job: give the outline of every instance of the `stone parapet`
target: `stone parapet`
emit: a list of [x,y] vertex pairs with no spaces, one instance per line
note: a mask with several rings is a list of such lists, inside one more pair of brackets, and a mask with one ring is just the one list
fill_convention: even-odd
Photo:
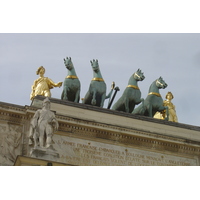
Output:
[[[119,165],[157,165],[188,165],[199,165],[200,151],[200,127],[190,125],[167,121],[116,111],[106,109],[93,106],[50,98],[51,104],[51,110],[54,111],[60,127],[53,137],[53,147],[59,155],[56,161],[68,165],[108,165],[112,166]],[[41,107],[44,97],[36,96],[30,106],[21,106],[0,102],[0,125],[1,129],[0,134],[0,141],[3,145],[6,141],[11,141],[13,147],[4,145],[1,149],[0,154],[0,165],[13,165],[17,155],[31,157],[32,147],[28,145],[28,137],[30,125],[30,121],[37,109]],[[6,138],[8,131],[15,137],[8,136],[13,139]]]

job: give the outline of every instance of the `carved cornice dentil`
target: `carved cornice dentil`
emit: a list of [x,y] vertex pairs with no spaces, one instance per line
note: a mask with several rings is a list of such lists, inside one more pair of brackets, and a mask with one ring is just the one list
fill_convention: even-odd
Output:
[[59,122],[59,131],[57,134],[73,137],[79,137],[83,138],[97,141],[110,143],[120,145],[126,145],[138,148],[145,148],[157,151],[164,150],[164,151],[177,152],[187,154],[199,155],[200,149],[200,143],[196,143],[193,141],[186,141],[186,139],[172,137],[164,135],[148,132],[137,130],[132,128],[128,128],[100,123],[83,120],[62,116],[56,115]]
[[[120,145],[133,146],[136,148],[140,148],[140,147],[157,151],[161,150],[180,153],[187,154],[199,155],[200,149],[200,143],[194,141],[190,141],[183,138],[172,137],[155,133],[144,131],[139,130],[132,128],[113,125],[80,119],[56,114],[59,124],[59,130],[57,134],[69,136],[74,137],[79,137],[92,140],[105,142]],[[0,104],[0,120],[7,121],[20,124],[27,126],[27,122],[30,121],[34,114],[39,108],[28,106],[19,106],[7,104]]]

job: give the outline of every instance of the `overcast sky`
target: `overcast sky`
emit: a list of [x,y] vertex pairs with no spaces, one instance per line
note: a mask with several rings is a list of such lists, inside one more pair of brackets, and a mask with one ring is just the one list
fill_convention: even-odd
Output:
[[[94,59],[98,59],[102,75],[107,85],[107,95],[110,90],[111,84],[113,80],[120,89],[116,96],[115,101],[121,96],[126,86],[131,75],[139,68],[144,72],[145,78],[139,85],[143,98],[146,98],[150,86],[153,81],[162,76],[168,85],[167,89],[159,89],[164,100],[167,92],[171,91],[174,96],[173,102],[176,107],[177,114],[179,122],[198,126],[200,125],[200,119],[198,106],[200,94],[198,86],[200,85],[200,34],[162,34],[116,33],[96,34],[98,33],[84,34],[79,33],[75,34],[33,34],[5,34],[0,34],[0,63],[1,71],[0,88],[1,94],[0,101],[21,105],[30,105],[31,102],[29,98],[33,81],[38,78],[36,71],[41,64],[46,70],[45,76],[49,77],[55,82],[64,81],[67,74],[67,70],[64,65],[63,60],[67,55],[71,57],[78,77],[81,83],[81,98],[84,97],[89,87],[90,82],[93,76],[90,60]],[[63,88],[55,88],[51,90],[52,97],[60,99]],[[106,100],[103,107],[107,107],[108,100]]]
[[[33,81],[38,78],[35,72],[42,64],[46,69],[46,76],[56,82],[63,81],[67,73],[62,59],[67,56],[71,56],[78,76],[81,82],[81,97],[85,96],[92,78],[91,59],[98,59],[103,77],[107,85],[107,94],[112,81],[116,81],[116,86],[120,86],[120,91],[117,95],[115,101],[119,98],[124,90],[131,75],[139,68],[144,72],[145,80],[139,83],[143,99],[147,96],[150,84],[161,75],[168,85],[168,88],[159,90],[164,100],[167,91],[171,91],[174,95],[173,103],[175,104],[179,122],[199,126],[200,122],[199,112],[200,56],[199,2],[195,0],[186,1],[176,0],[161,1],[157,0],[144,0],[140,1],[130,0],[117,1],[107,0],[96,1],[88,0],[60,0],[54,1],[36,0],[32,1],[20,0],[1,1],[0,12],[1,23],[0,28],[0,101],[24,106],[32,104],[29,98]],[[59,184],[59,190],[55,190],[50,193],[52,199],[65,193],[66,184],[73,197],[79,194],[81,199],[84,195],[91,199],[94,195],[88,195],[88,184],[96,193],[105,183],[104,178],[107,177],[109,196],[106,192],[106,197],[120,199],[125,197],[129,198],[133,196],[132,188],[136,188],[134,196],[158,199],[164,193],[166,198],[171,198],[172,193],[164,191],[166,187],[173,192],[173,197],[181,198],[180,190],[184,190],[183,197],[196,197],[198,190],[197,177],[199,172],[188,168],[188,174],[185,168],[171,168],[169,174],[169,168],[162,170],[160,175],[158,168],[143,168],[138,172],[139,168],[130,168],[119,172],[119,168],[112,168],[109,172],[107,167],[102,175],[98,169],[98,173],[90,168],[87,172],[83,171],[77,176],[77,170],[83,170],[83,168],[75,169],[74,173],[62,171],[55,168],[55,173],[48,172],[45,177],[46,167],[41,174],[41,169],[36,172],[46,179],[45,185],[52,184],[52,178],[54,174],[54,181],[59,183],[63,180],[69,180],[64,184]],[[15,195],[20,188],[24,181],[19,184],[24,172],[24,167],[20,173],[13,172],[12,176],[20,175],[13,179],[13,193],[9,193],[11,183],[7,176],[12,170],[7,173],[2,172],[0,176],[5,175],[3,182],[3,194]],[[63,88],[55,88],[51,90],[53,98],[60,98]],[[45,34],[48,33],[113,33],[115,34]],[[27,170],[28,178],[32,180],[39,177]],[[99,197],[105,198],[106,189]],[[45,33],[43,34],[20,34],[22,33]],[[199,34],[181,34],[194,32]],[[155,196],[155,184],[158,191]],[[111,192],[120,187],[118,192]],[[82,192],[76,193],[77,187]],[[151,34],[134,34],[136,33],[153,33]],[[103,106],[107,107],[108,99]],[[87,177],[79,178],[86,173]],[[154,170],[143,173],[148,169]],[[186,182],[191,183],[189,188]],[[163,34],[165,33],[178,33],[176,34]],[[60,179],[55,181],[55,176]],[[18,34],[6,34],[8,33],[20,33]],[[177,181],[172,182],[172,178]]]

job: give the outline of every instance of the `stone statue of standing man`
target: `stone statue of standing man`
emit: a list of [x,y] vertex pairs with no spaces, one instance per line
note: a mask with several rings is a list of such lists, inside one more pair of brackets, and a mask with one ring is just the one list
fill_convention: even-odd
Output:
[[58,129],[58,123],[55,117],[55,114],[51,111],[50,110],[50,101],[48,97],[43,101],[43,108],[38,110],[37,110],[32,119],[30,127],[29,141],[29,145],[32,145],[34,142],[34,148],[40,147],[41,148],[52,148],[52,141],[53,133],[57,131]]

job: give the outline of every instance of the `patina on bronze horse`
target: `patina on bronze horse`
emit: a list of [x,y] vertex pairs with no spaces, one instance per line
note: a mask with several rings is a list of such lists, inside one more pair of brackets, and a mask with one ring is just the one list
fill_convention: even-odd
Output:
[[148,95],[144,101],[144,103],[142,104],[133,111],[132,114],[142,115],[146,116],[153,117],[158,110],[160,112],[166,110],[166,116],[165,120],[168,120],[169,117],[168,108],[167,106],[163,106],[163,100],[159,92],[159,89],[164,89],[168,86],[167,85],[161,76],[160,78],[154,81],[151,85],[149,89],[149,91]]
[[128,85],[124,91],[122,95],[117,102],[113,105],[112,110],[122,111],[125,112],[130,113],[134,110],[135,106],[136,105],[140,103],[145,100],[142,98],[141,100],[141,92],[138,86],[137,82],[139,81],[143,81],[145,78],[145,77],[141,70],[139,68],[130,78],[128,82]]
[[66,100],[71,101],[78,103],[80,99],[80,89],[81,85],[79,80],[76,74],[73,64],[71,60],[71,57],[66,57],[66,59],[64,59],[64,63],[67,69],[68,69],[68,73],[64,81],[63,87],[63,91],[61,97],[62,100]]
[[110,92],[106,97],[106,83],[105,83],[100,71],[99,64],[97,58],[95,61],[93,58],[93,61],[91,61],[90,60],[93,71],[93,78],[91,81],[88,92],[86,94],[83,100],[83,104],[87,104],[96,106],[101,107],[103,107],[105,99],[110,98],[111,95],[114,88],[115,87],[112,87]]

